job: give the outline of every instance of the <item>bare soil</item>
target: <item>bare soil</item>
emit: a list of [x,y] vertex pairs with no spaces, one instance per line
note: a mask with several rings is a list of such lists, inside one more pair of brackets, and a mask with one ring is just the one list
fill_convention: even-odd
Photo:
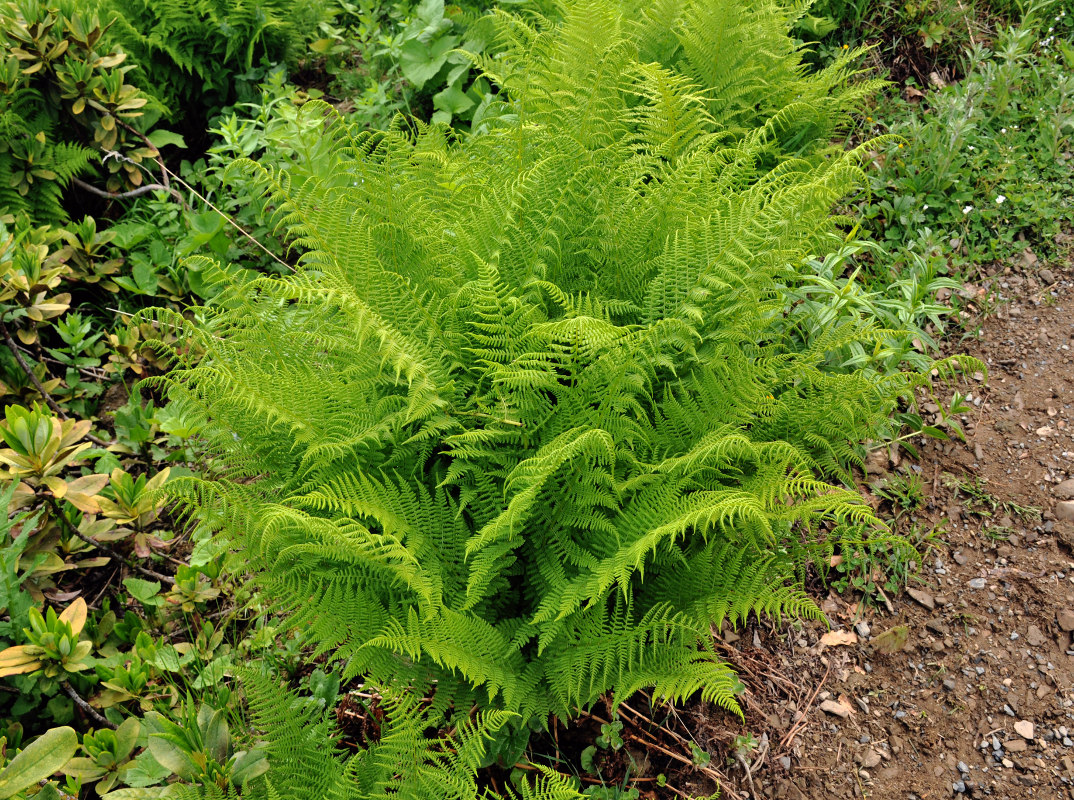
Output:
[[[929,800],[954,797],[1074,798],[1074,556],[1074,502],[1074,483],[1074,435],[1074,284],[1064,275],[1043,274],[1058,282],[1049,286],[1033,271],[996,277],[989,286],[967,286],[962,295],[979,302],[984,295],[1016,297],[982,322],[978,339],[953,345],[952,350],[974,354],[989,366],[989,375],[970,382],[972,412],[964,416],[967,442],[931,442],[921,448],[919,461],[881,459],[872,466],[882,474],[915,474],[923,480],[928,500],[914,520],[921,527],[941,526],[941,535],[910,582],[911,591],[871,607],[855,592],[818,598],[831,626],[847,643],[821,639],[830,629],[821,622],[724,634],[724,647],[748,684],[746,728],[761,745],[740,761],[733,757],[733,737],[743,730],[730,716],[695,706],[686,711],[694,738],[720,758],[724,796],[812,800],[846,798]],[[684,769],[675,779],[697,783],[697,770]],[[861,490],[874,501],[875,472]]]

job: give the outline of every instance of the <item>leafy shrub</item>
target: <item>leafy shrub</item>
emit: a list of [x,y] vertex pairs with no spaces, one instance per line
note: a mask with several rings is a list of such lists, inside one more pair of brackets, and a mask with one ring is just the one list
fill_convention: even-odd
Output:
[[142,87],[160,96],[174,118],[195,112],[199,124],[211,117],[213,111],[235,102],[244,77],[257,66],[292,62],[328,12],[326,1],[297,3],[284,0],[96,0],[100,16],[112,24],[108,36],[142,66]]
[[[456,137],[443,125],[368,135],[337,119],[325,128],[334,149],[331,168],[309,178],[247,166],[272,185],[278,223],[306,254],[294,275],[246,282],[197,312],[199,326],[161,311],[162,322],[184,328],[169,385],[174,406],[200,418],[203,437],[225,479],[177,484],[241,547],[266,588],[320,653],[344,662],[342,677],[433,693],[433,712],[465,714],[473,704],[515,712],[527,721],[588,706],[610,689],[623,699],[645,685],[670,698],[700,694],[734,711],[740,683],[711,647],[710,626],[749,616],[818,613],[794,581],[795,568],[824,551],[815,532],[827,522],[872,520],[857,496],[823,481],[856,461],[855,444],[875,430],[914,377],[821,369],[829,352],[879,335],[853,317],[838,318],[808,342],[783,317],[790,311],[780,289],[836,241],[832,205],[865,182],[856,153],[834,153],[806,132],[831,130],[843,99],[833,91],[808,107],[756,71],[757,60],[800,82],[793,47],[771,50],[763,30],[724,42],[733,64],[716,75],[702,70],[714,53],[713,8],[741,15],[741,7],[685,0],[648,17],[605,1],[567,5],[563,23],[536,27],[502,14],[503,57],[479,60],[499,92],[483,135]],[[682,53],[683,73],[647,60]],[[348,777],[321,762],[316,773],[337,786]],[[722,95],[701,90],[692,75],[724,88]],[[286,774],[313,774],[291,761]]]
[[881,168],[873,175],[874,200],[864,206],[864,214],[881,240],[898,249],[934,233],[954,242],[970,261],[980,263],[1002,258],[1023,246],[1015,240],[1024,240],[1046,255],[1055,254],[1055,235],[1074,222],[1071,174],[1065,153],[1074,134],[1074,49],[1057,40],[1043,45],[1035,25],[1010,30],[997,42],[995,52],[980,46],[971,53],[973,69],[963,82],[929,94],[927,106],[915,107],[896,100],[884,113],[896,121],[886,127],[904,138],[904,144],[890,144],[877,156]]
[[148,98],[125,80],[133,65],[124,65],[125,54],[109,49],[97,17],[76,11],[64,12],[59,5],[33,0],[0,4],[0,213],[29,212],[37,225],[67,220],[67,212],[62,202],[64,190],[73,179],[88,172],[99,151],[121,152],[126,158],[108,160],[108,189],[112,191],[144,182],[140,162],[155,152],[122,126],[143,114]]

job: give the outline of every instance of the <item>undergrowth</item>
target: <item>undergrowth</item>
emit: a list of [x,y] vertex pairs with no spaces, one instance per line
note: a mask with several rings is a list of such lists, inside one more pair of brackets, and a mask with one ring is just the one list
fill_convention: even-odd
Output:
[[[1063,253],[1070,227],[1070,4],[963,4],[963,19],[941,4],[723,2],[474,3],[214,0],[192,4],[21,0],[3,5],[0,170],[0,362],[7,517],[0,533],[0,794],[19,797],[202,797],[415,796],[628,797],[676,783],[672,763],[719,781],[720,759],[703,743],[674,740],[678,761],[652,753],[659,776],[610,769],[623,760],[622,702],[637,688],[689,702],[717,701],[734,731],[739,678],[714,652],[709,624],[816,613],[798,580],[814,572],[878,605],[913,577],[912,564],[943,532],[911,526],[925,490],[908,477],[880,488],[883,514],[904,519],[894,537],[850,489],[867,447],[912,447],[921,435],[958,437],[959,396],[928,423],[911,398],[957,316],[961,283],[1030,251],[1043,264]],[[526,743],[549,724],[585,739],[574,719],[592,706],[614,712],[574,755],[543,755]]]

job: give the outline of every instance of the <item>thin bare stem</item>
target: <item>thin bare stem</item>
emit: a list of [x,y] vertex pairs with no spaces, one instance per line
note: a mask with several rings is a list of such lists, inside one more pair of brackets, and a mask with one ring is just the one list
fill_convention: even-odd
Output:
[[[64,410],[48,392],[23,357],[20,349],[12,337],[4,321],[0,318],[0,334],[11,351],[20,367],[51,409],[63,420],[70,418]],[[107,447],[113,444],[87,433],[85,438],[101,447]]]
[[138,572],[168,585],[175,585],[175,580],[171,577],[145,568],[121,554],[109,545],[95,540],[87,536],[77,529],[62,511],[54,498],[48,496],[47,500],[54,513],[68,532],[105,553],[110,557],[123,563],[132,569]]
[[51,396],[23,357],[21,352],[11,335],[4,321],[0,319],[0,332],[20,367],[43,398],[48,406],[62,419],[68,419],[67,414]]
[[182,195],[176,190],[161,184],[146,184],[135,189],[124,192],[110,192],[100,189],[77,178],[72,178],[72,183],[82,189],[98,196],[110,199],[132,199],[156,191],[165,191],[182,200]]
[[[239,225],[234,219],[211,202],[178,175],[167,168],[159,157],[159,150],[157,162],[164,178],[164,183],[168,184],[169,177],[181,185],[218,214],[239,233],[263,251],[271,258],[291,272],[295,272],[295,268],[279,257]],[[123,160],[141,167],[142,165],[117,152],[109,151],[105,156]],[[123,123],[119,123],[137,135],[142,136],[138,132]],[[156,149],[150,142],[149,146]]]
[[107,727],[114,730],[117,726],[101,714],[88,703],[85,699],[81,697],[68,681],[64,680],[61,685],[66,694],[72,699],[79,708],[97,724]]

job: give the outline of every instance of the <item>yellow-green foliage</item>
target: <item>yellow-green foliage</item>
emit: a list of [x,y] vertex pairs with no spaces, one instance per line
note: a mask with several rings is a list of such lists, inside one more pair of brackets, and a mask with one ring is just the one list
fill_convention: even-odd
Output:
[[[646,20],[608,0],[567,5],[562,23],[530,25],[503,15],[504,57],[484,65],[503,90],[485,134],[457,139],[443,126],[363,134],[330,117],[325,129],[336,149],[330,174],[260,174],[271,188],[280,226],[307,252],[295,275],[247,282],[199,313],[205,322],[187,327],[170,382],[172,400],[204,419],[203,435],[224,475],[217,482],[177,482],[244,550],[264,585],[318,648],[377,685],[435,686],[435,707],[464,713],[473,702],[527,717],[571,713],[613,688],[621,699],[643,686],[669,697],[702,696],[734,710],[739,682],[711,647],[710,626],[748,616],[817,613],[791,577],[824,521],[869,521],[856,495],[823,481],[846,466],[908,380],[821,372],[825,351],[872,332],[838,324],[806,350],[786,330],[778,284],[833,241],[832,207],[862,182],[857,155],[831,151],[825,138],[783,138],[808,116],[793,92],[780,94],[749,76],[732,113],[689,63],[689,49],[732,4],[686,0]],[[681,70],[651,59],[658,39],[670,54],[686,52]],[[847,98],[827,92],[830,118],[813,130],[831,131]],[[747,57],[719,85],[732,85],[755,64]],[[747,128],[748,109],[767,115]]]
[[143,182],[139,161],[152,155],[153,149],[131,145],[122,126],[141,116],[148,99],[125,79],[133,65],[125,64],[126,54],[111,50],[98,19],[72,3],[55,0],[0,1],[0,216],[26,211],[36,224],[64,221],[68,215],[62,205],[63,193],[70,181],[88,172],[96,150],[124,154],[125,160],[111,159],[107,188],[113,191]]

